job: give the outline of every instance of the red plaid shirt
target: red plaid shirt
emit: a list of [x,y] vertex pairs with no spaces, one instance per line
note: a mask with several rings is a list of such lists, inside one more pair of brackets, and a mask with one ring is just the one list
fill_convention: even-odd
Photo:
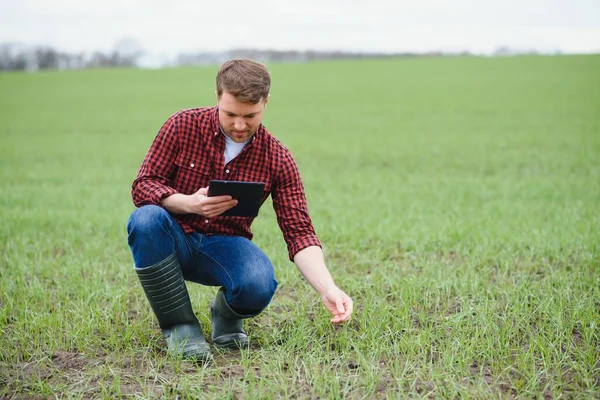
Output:
[[[295,161],[287,148],[261,125],[239,155],[224,165],[225,138],[220,130],[217,107],[184,110],[175,114],[167,120],[155,138],[132,185],[133,202],[138,207],[145,205],[159,205],[162,199],[176,193],[191,194],[208,185],[210,180],[228,180],[265,182],[263,202],[271,195],[278,223],[287,244],[290,261],[298,251],[310,246],[321,246],[313,228],[308,211],[303,185]],[[219,216],[209,219],[197,214],[174,215],[186,233],[197,231],[204,234],[233,235],[246,237],[251,240],[253,236],[250,228],[253,218]]]

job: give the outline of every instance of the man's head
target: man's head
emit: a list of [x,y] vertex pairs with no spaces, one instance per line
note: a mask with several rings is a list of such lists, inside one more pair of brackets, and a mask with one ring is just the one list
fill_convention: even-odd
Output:
[[269,73],[265,65],[249,59],[235,59],[227,61],[223,64],[217,74],[216,81],[216,89],[218,98],[220,98],[224,92],[227,92],[235,97],[240,102],[256,104],[263,100],[268,100],[271,80]]
[[216,81],[216,90],[219,109],[219,121],[226,135],[236,142],[243,142],[249,139],[256,131],[260,125],[265,108],[268,101],[270,86],[270,74],[264,65],[250,59],[234,59],[223,64],[217,74]]

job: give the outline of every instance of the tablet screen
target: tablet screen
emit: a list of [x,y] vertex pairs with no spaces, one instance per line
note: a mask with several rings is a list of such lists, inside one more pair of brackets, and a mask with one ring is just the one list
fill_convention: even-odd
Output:
[[229,195],[234,199],[238,200],[239,204],[219,215],[226,216],[257,217],[260,206],[265,183],[257,182],[229,181],[221,180],[211,180],[209,185],[208,194],[209,197],[223,195]]

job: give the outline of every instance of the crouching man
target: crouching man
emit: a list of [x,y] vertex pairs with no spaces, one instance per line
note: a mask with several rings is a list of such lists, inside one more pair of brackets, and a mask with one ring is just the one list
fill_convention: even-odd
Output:
[[320,242],[316,235],[308,212],[304,190],[297,166],[289,150],[261,124],[269,96],[271,80],[266,66],[251,60],[229,60],[222,65],[216,76],[217,106],[184,110],[176,113],[165,122],[150,147],[132,186],[133,201],[137,208],[130,217],[128,224],[128,242],[133,255],[137,275],[158,321],[170,353],[179,354],[188,359],[203,361],[210,357],[210,348],[192,308],[184,280],[204,285],[220,287],[210,305],[213,345],[218,348],[240,348],[248,346],[248,338],[244,329],[243,319],[256,316],[268,306],[275,292],[277,284],[272,263],[252,241],[251,225],[254,218],[220,215],[238,203],[229,196],[207,197],[209,180],[224,180],[261,182],[265,183],[262,203],[270,196],[290,257],[304,277],[317,292],[332,316],[331,323],[338,324],[349,320],[353,309],[352,299],[336,286],[325,264]]

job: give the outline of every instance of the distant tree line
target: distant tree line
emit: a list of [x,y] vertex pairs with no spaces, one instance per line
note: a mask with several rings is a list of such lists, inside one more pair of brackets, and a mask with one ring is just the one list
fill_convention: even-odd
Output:
[[438,57],[441,56],[472,55],[468,52],[456,53],[445,53],[439,52],[419,53],[401,52],[403,53],[361,52],[337,51],[316,51],[312,50],[304,51],[289,50],[285,51],[275,50],[247,49],[235,49],[222,52],[213,52],[183,53],[178,56],[176,61],[176,65],[197,65],[218,64],[232,58],[249,58],[263,62],[302,62],[324,60],[349,59],[382,58]]
[[[378,52],[318,51],[302,51],[290,50],[286,51],[253,49],[236,49],[220,52],[204,52],[182,53],[172,59],[158,57],[147,54],[136,39],[126,38],[118,41],[110,52],[79,53],[75,54],[59,51],[47,46],[26,46],[14,43],[0,43],[0,71],[33,71],[49,69],[74,69],[120,67],[145,68],[155,68],[179,66],[208,65],[218,65],[229,59],[236,58],[250,58],[263,62],[305,62],[319,60],[386,58],[441,57],[450,56],[472,56],[470,52],[429,52],[425,53],[407,52],[386,53]],[[504,46],[496,49],[492,56],[507,56],[519,54],[537,54],[534,50],[518,51]],[[560,54],[558,50],[552,54]]]
[[49,46],[28,46],[17,43],[0,43],[0,71],[34,71],[48,69],[73,69],[119,67],[136,67],[139,59],[145,53],[139,43],[134,39],[125,38],[115,44],[114,49],[108,52],[97,51],[89,53],[70,53],[59,51]]

